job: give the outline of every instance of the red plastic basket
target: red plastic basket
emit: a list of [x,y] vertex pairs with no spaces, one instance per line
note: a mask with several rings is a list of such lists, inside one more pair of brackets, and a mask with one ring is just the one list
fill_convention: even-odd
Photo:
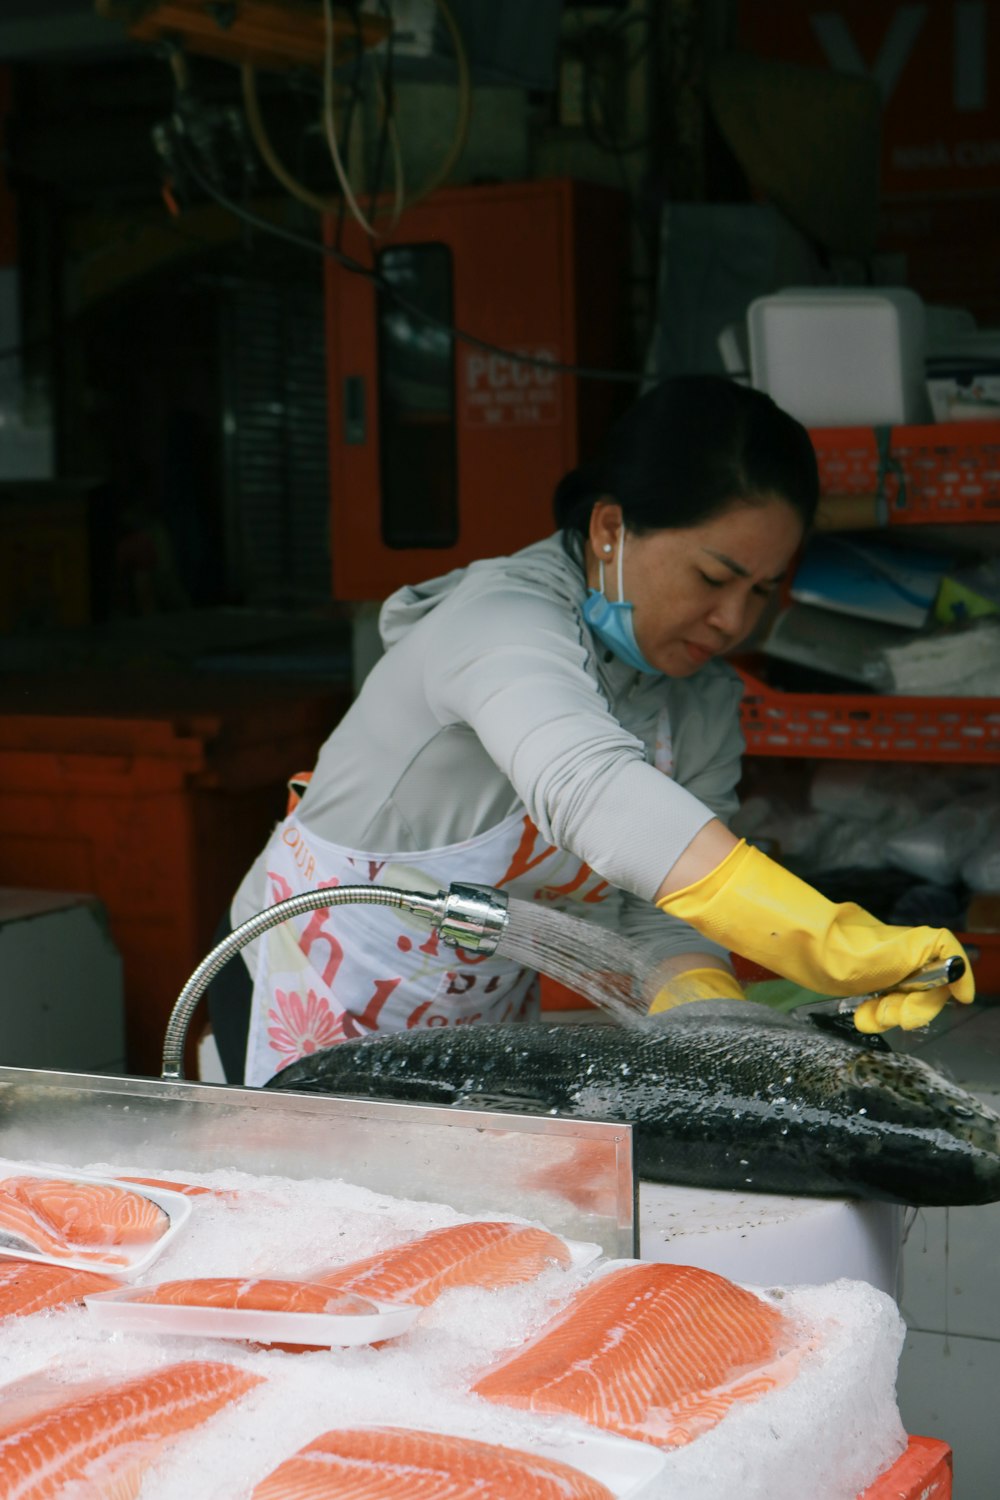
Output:
[[759,756],[808,756],[813,758],[992,764],[1000,763],[1000,698],[917,697],[785,692],[770,687],[741,662],[734,663],[745,684],[740,717],[748,754]]
[[1000,517],[1000,422],[965,422],[875,429],[870,427],[814,429],[810,432],[818,463],[822,496],[876,496],[885,501],[887,522],[892,525],[997,521]]
[[941,1440],[920,1436],[910,1436],[906,1450],[897,1461],[861,1493],[857,1500],[950,1500],[952,1493],[952,1451],[949,1445]]

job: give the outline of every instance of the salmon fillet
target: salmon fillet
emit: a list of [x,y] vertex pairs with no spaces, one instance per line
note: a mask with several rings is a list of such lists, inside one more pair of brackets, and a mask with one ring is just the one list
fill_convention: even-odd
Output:
[[539,1412],[563,1413],[625,1436],[670,1447],[682,1445],[719,1422],[733,1404],[754,1399],[792,1379],[800,1355],[791,1325],[773,1306],[721,1276],[693,1267],[646,1262],[610,1271],[583,1288],[535,1339],[483,1375],[471,1389],[491,1401]]
[[102,1183],[18,1176],[0,1180],[0,1243],[64,1258],[85,1258],[109,1265],[128,1265],[129,1257],[112,1252],[110,1246],[150,1246],[169,1229],[170,1218],[160,1206],[140,1193]]
[[87,1294],[118,1288],[117,1279],[94,1272],[31,1261],[14,1260],[0,1260],[0,1319],[9,1316],[26,1316],[38,1311],[78,1301]]
[[251,1500],[383,1500],[390,1495],[401,1500],[516,1500],[613,1500],[612,1492],[602,1483],[567,1464],[500,1445],[438,1433],[390,1427],[333,1430],[318,1437],[278,1467],[254,1489]]
[[18,1386],[0,1389],[0,1494],[7,1500],[56,1500],[71,1486],[82,1494],[125,1496],[137,1494],[142,1474],[167,1441],[194,1428],[259,1383],[263,1378],[222,1362],[190,1361],[167,1366],[120,1382],[89,1382],[79,1386],[49,1384],[46,1388],[26,1393]]
[[[213,1194],[215,1190],[202,1186],[156,1178],[135,1176],[120,1176],[117,1180],[122,1182],[159,1189],[166,1189],[190,1197]],[[227,1193],[220,1196],[233,1196]]]
[[501,1222],[475,1221],[435,1230],[387,1251],[356,1261],[313,1279],[330,1290],[348,1291],[386,1302],[398,1301],[427,1306],[447,1287],[467,1285],[495,1288],[530,1280],[552,1263],[566,1268],[572,1259],[565,1243],[547,1230]]
[[340,1294],[318,1283],[287,1279],[219,1277],[179,1280],[160,1283],[129,1299],[146,1304],[248,1309],[270,1311],[357,1315],[377,1314],[378,1309],[370,1300],[347,1294]]

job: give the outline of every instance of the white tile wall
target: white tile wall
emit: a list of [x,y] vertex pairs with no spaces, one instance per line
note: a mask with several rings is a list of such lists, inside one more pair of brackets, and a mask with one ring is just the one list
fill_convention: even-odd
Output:
[[945,1336],[910,1329],[905,1340],[897,1381],[897,1394],[903,1422],[908,1431],[938,1437],[952,1445],[954,1472],[953,1500],[996,1500],[1000,1493],[1000,1424],[996,1415],[997,1393],[1000,1388],[1000,1340]]
[[[903,1251],[901,1306],[908,1330],[900,1365],[897,1393],[906,1430],[941,1438],[953,1446],[955,1469],[954,1500],[999,1500],[1000,1485],[1000,1203],[981,1207],[919,1210],[910,1226]],[[976,1006],[951,1010],[924,1036],[910,1040],[907,1047],[974,1092],[1000,1113],[1000,1005]]]

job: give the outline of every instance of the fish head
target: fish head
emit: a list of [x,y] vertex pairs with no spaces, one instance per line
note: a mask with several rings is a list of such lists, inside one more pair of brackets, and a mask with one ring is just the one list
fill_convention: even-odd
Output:
[[843,1061],[835,1082],[840,1111],[853,1118],[861,1135],[869,1134],[884,1163],[883,1186],[904,1202],[930,1204],[984,1203],[1000,1200],[1000,1116],[982,1100],[919,1058],[907,1054],[861,1049]]
[[[687,1050],[704,1078],[714,1080],[701,1101],[693,1089],[688,1115],[703,1114],[717,1122],[720,1112],[738,1108],[743,1139],[766,1139],[785,1156],[789,1180],[800,1184],[795,1191],[818,1191],[814,1184],[823,1180],[826,1193],[838,1182],[845,1196],[877,1197],[917,1206],[973,1204],[1000,1201],[1000,1116],[980,1099],[916,1057],[871,1043],[865,1035],[816,1027],[811,1018],[774,1012],[751,1001],[695,1001],[667,1013],[659,1034],[675,1038],[674,1057]],[[750,1150],[747,1183],[756,1172]]]

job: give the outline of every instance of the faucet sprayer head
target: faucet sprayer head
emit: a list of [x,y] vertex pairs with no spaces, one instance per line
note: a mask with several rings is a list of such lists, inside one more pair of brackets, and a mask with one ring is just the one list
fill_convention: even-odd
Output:
[[495,952],[508,925],[508,895],[488,885],[456,883],[432,896],[377,886],[348,886],[328,887],[297,893],[250,917],[227,936],[207,955],[182,988],[168,1021],[163,1047],[162,1078],[177,1079],[183,1078],[183,1051],[188,1025],[201,994],[226,962],[241,948],[280,922],[321,908],[350,904],[379,905],[408,911],[428,921],[446,945],[487,956]]
[[451,884],[444,900],[444,910],[436,926],[441,941],[450,946],[486,956],[495,952],[508,925],[508,897],[506,893],[484,884],[455,882]]

